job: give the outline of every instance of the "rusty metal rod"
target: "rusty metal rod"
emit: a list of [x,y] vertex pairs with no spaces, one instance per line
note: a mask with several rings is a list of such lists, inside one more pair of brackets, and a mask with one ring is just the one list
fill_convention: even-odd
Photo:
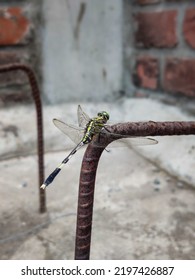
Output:
[[39,209],[40,213],[42,213],[46,212],[46,195],[44,190],[39,188],[40,184],[41,185],[44,180],[44,158],[43,154],[44,150],[43,129],[43,128],[42,105],[40,95],[40,93],[37,80],[33,71],[29,66],[22,64],[17,63],[13,64],[9,64],[1,66],[0,67],[0,73],[2,73],[21,70],[27,74],[32,91],[32,94],[35,105],[36,110],[37,122],[37,139],[38,159],[39,181],[39,186],[38,185],[39,193]]
[[94,199],[94,193],[96,173],[99,159],[105,147],[100,147],[92,146],[92,144],[89,144],[86,150],[83,158],[81,171],[80,176],[79,194],[78,198],[77,221],[76,235],[75,254],[75,260],[88,260],[90,255],[91,232],[92,226],[93,203]]
[[[83,159],[80,176],[79,193],[78,198],[77,221],[76,231],[75,250],[75,260],[88,260],[90,257],[91,235],[92,228],[93,208],[96,172],[99,160],[102,153],[108,144],[117,139],[123,138],[123,136],[129,137],[144,136],[155,136],[178,135],[186,135],[195,134],[195,122],[156,122],[150,121],[148,122],[136,122],[122,123],[114,125],[109,127],[109,131],[116,134],[115,135],[109,134],[102,134],[99,136],[94,138],[92,142],[88,146],[85,152]],[[116,135],[119,134],[120,136]]]
[[122,124],[116,124],[112,126],[111,127],[111,132],[124,135],[137,136],[155,136],[182,135],[186,135],[195,134],[195,122],[190,121],[188,122],[158,122],[150,121],[148,122],[130,122]]

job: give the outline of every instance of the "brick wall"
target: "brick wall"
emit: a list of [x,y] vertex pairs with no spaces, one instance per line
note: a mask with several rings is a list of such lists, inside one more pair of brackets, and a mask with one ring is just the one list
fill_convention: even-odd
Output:
[[[171,96],[180,96],[195,97],[195,1],[181,0],[139,0],[131,1],[125,0],[126,28],[126,64],[130,78],[135,87],[134,92],[135,95],[140,93],[144,94],[155,93],[162,94],[171,93]],[[127,28],[131,29],[131,33],[127,33]],[[131,50],[128,44],[131,44]],[[128,48],[130,51],[128,56]]]
[[[24,1],[20,0],[14,1],[6,1],[1,0],[0,3],[0,66],[9,63],[23,63],[31,66],[36,73],[38,78],[40,78],[40,65],[39,61],[40,57],[39,36],[38,37],[40,20],[40,4],[38,0],[30,1]],[[21,102],[31,102],[31,94],[27,78],[25,74],[19,71],[15,72],[12,72],[0,74],[0,106],[4,106],[17,103],[21,104]]]
[[[125,55],[124,64],[124,83],[126,91],[130,95],[149,95],[156,94],[156,96],[168,94],[170,96],[195,97],[195,0],[123,0],[124,6],[123,15],[124,13],[124,51]],[[26,0],[0,0],[0,65],[17,62],[28,64],[33,68],[40,82],[41,80],[41,57],[40,44],[42,27],[41,24],[41,5],[43,1],[37,0],[30,1]],[[0,106],[8,105],[13,103],[31,102],[31,96],[27,78],[23,73],[19,72],[12,73],[0,74]],[[125,93],[121,89],[121,94]]]

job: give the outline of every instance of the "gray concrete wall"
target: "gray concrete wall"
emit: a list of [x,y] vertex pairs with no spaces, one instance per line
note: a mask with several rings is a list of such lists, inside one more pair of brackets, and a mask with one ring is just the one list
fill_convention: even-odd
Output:
[[44,22],[43,33],[43,83],[44,99],[51,103],[59,103],[65,101],[76,101],[89,100],[94,101],[111,100],[122,88],[122,1],[118,0],[73,0],[43,0],[43,7]]

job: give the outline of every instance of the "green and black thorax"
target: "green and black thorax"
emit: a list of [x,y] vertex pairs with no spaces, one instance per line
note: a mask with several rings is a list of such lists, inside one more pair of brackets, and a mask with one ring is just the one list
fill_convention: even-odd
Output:
[[83,143],[85,144],[90,143],[94,135],[99,134],[102,129],[106,123],[109,119],[109,114],[107,112],[103,111],[97,114],[97,117],[92,118],[88,123],[86,126],[85,133],[82,140]]

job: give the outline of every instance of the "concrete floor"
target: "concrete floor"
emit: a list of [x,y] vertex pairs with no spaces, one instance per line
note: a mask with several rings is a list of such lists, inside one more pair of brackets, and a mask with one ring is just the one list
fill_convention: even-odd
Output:
[[[110,153],[104,152],[100,161],[96,181],[94,212],[91,253],[91,259],[195,259],[195,206],[194,199],[195,193],[194,174],[192,170],[194,166],[193,146],[194,136],[183,136],[179,137],[162,137],[158,145],[133,149],[124,148],[112,149]],[[0,167],[1,172],[0,185],[0,211],[1,215],[0,224],[0,259],[74,259],[74,250],[78,185],[80,168],[84,150],[80,150],[70,161],[47,190],[47,213],[40,215],[38,209],[37,157],[33,155],[10,158],[14,153],[23,155],[34,152],[35,146],[33,124],[29,128],[29,121],[33,114],[33,108],[25,108],[21,107],[16,114],[16,109],[11,109],[1,113],[1,124],[3,128],[12,124],[16,126],[17,136],[11,131],[1,130],[2,135],[0,149],[1,158]],[[98,105],[103,109],[110,109],[114,116],[120,120],[125,115],[128,121],[128,112],[131,112],[133,120],[139,119],[160,120],[193,120],[193,116],[188,116],[179,110],[153,101],[143,100],[133,100],[124,102],[123,107],[115,105],[103,104]],[[52,118],[68,115],[70,119],[76,109],[76,104],[66,105],[44,108],[46,149],[45,164],[45,171],[46,177],[66,155],[68,150],[64,151],[65,147],[69,145],[64,136],[50,124]],[[98,108],[85,104],[92,116]],[[28,112],[22,120],[19,116]],[[26,128],[27,134],[23,133]]]

